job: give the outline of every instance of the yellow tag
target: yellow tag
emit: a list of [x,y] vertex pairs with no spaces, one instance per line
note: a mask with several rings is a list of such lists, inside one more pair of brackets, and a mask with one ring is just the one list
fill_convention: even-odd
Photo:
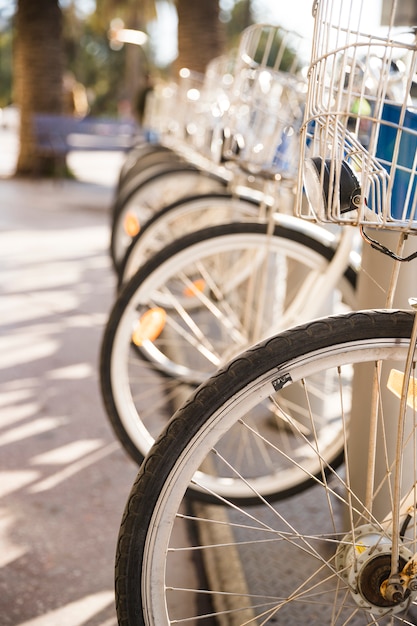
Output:
[[[404,373],[394,369],[392,369],[388,378],[387,387],[396,397],[401,398],[402,391],[404,378]],[[411,376],[410,378],[407,395],[407,405],[411,408],[417,407],[417,379]]]

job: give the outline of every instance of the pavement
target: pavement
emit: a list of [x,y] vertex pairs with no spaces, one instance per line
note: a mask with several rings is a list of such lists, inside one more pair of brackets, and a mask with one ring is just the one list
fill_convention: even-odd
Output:
[[113,434],[102,406],[98,380],[98,358],[102,334],[115,293],[116,282],[109,256],[110,227],[109,210],[123,154],[80,153],[71,155],[76,181],[30,181],[11,178],[17,151],[16,137],[3,129],[0,133],[0,293],[0,626],[115,626],[117,622],[114,607],[113,578],[114,557],[120,518],[138,467],[128,458]]

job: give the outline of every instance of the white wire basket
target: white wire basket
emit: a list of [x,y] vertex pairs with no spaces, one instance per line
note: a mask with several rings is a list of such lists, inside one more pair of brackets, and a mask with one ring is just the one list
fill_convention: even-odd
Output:
[[223,117],[230,104],[230,92],[234,78],[233,72],[235,52],[230,53],[217,57],[208,64],[206,72],[203,74],[183,68],[179,71],[176,83],[158,83],[148,96],[146,102],[144,124],[148,130],[154,133],[160,141],[179,151],[186,151],[188,156],[196,152],[216,163],[221,160]]
[[294,33],[272,25],[257,24],[245,30],[241,37],[237,55],[235,75],[230,105],[225,122],[225,139],[223,151],[223,160],[235,162],[243,169],[253,174],[275,178],[286,176],[293,179],[296,175],[299,153],[299,139],[298,135],[302,120],[306,89],[306,81],[302,74],[302,69],[306,67],[306,62],[298,53],[305,48],[303,39]]
[[176,131],[177,126],[176,117],[176,104],[178,97],[178,85],[174,82],[161,82],[155,84],[154,88],[146,95],[143,125],[149,133],[153,134],[157,140]]
[[158,82],[146,98],[144,118],[144,126],[158,135],[161,141],[170,143],[189,141],[190,125],[195,116],[196,110],[200,102],[204,81],[204,75],[186,68],[181,68],[176,81],[164,82]]
[[417,53],[415,29],[399,25],[400,17],[397,0],[387,0],[384,4],[384,14],[375,17],[375,4],[369,0],[315,0],[313,7],[315,20],[306,109],[301,135],[301,155],[299,171],[299,196],[296,206],[298,215],[318,222],[361,225],[412,232],[417,230],[417,108],[414,96]]
[[[185,139],[191,146],[201,154],[217,163],[220,161],[223,136],[224,117],[230,106],[230,96],[233,84],[236,50],[215,58],[208,64],[199,90],[193,90],[194,99],[187,108],[187,117],[185,125]],[[190,92],[183,95],[189,99]]]

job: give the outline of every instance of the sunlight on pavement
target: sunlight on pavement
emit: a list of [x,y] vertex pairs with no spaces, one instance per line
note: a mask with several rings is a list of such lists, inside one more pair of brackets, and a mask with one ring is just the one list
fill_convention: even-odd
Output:
[[15,519],[12,515],[5,513],[4,514],[0,512],[0,567],[3,567],[24,555],[27,551],[25,548],[18,546],[12,544],[7,538],[10,530],[12,530],[15,524]]
[[48,378],[55,380],[81,380],[93,375],[95,372],[92,364],[86,363],[77,364],[60,368],[57,369],[48,373]]
[[58,342],[53,340],[39,332],[35,331],[36,327],[27,328],[18,335],[11,335],[2,338],[2,349],[0,353],[0,368],[9,368],[31,360],[39,360],[51,355],[58,349]]
[[0,471],[0,498],[5,496],[29,484],[39,478],[40,474],[38,471],[32,470],[16,470],[6,471]]
[[62,470],[43,480],[29,488],[29,493],[37,493],[51,489],[86,468],[96,463],[100,460],[111,454],[120,448],[120,444],[117,442],[113,442],[86,457],[68,466]]
[[2,402],[0,403],[0,407],[4,409],[0,419],[0,428],[8,427],[9,426],[34,415],[37,413],[39,406],[37,402],[31,401],[25,402],[24,404],[18,404],[28,398],[30,401],[32,398],[32,391],[27,390],[27,394],[22,393],[10,394],[2,390],[1,395]]
[[[0,408],[10,405],[11,406],[18,402],[31,398],[31,392],[29,389],[25,390],[20,388],[16,389],[11,389],[6,391],[3,389],[0,395]],[[5,421],[5,416],[6,415],[2,414],[1,419],[1,425],[7,424],[8,422],[13,421],[13,419]]]
[[97,327],[101,328],[106,322],[108,317],[108,313],[104,312],[100,313],[94,313],[86,315],[79,314],[72,315],[65,320],[65,324],[66,328],[77,327],[81,328],[92,327]]
[[49,431],[63,425],[67,421],[62,418],[49,418],[45,417],[34,420],[29,423],[22,425],[12,429],[0,436],[0,446],[12,443],[20,440],[24,438],[32,437],[41,433]]
[[[54,290],[54,298],[52,299],[51,294],[47,292],[34,295],[30,293],[25,293],[22,295],[10,295],[7,303],[2,304],[2,324],[7,323],[16,324],[34,320],[43,316],[54,314],[59,314],[71,309],[75,309],[79,301],[77,297],[64,291]],[[51,332],[54,328],[54,324],[48,322]]]
[[37,455],[31,459],[30,463],[33,465],[63,465],[68,463],[72,463],[78,460],[82,457],[102,447],[105,441],[97,439],[95,440],[79,440],[60,447],[39,455]]
[[[1,304],[0,398],[0,561],[2,571],[0,601],[0,622],[20,626],[83,626],[93,622],[99,626],[116,626],[113,589],[114,544],[125,493],[136,470],[121,453],[121,445],[112,435],[106,422],[98,391],[97,354],[101,330],[106,322],[114,284],[109,255],[109,223],[107,213],[119,169],[118,154],[97,159],[91,154],[78,158],[74,153],[72,161],[79,174],[79,181],[3,181],[5,209],[1,215],[2,230],[0,291],[6,295]],[[0,154],[0,177],[5,171],[4,154]]]
[[0,401],[0,431],[16,424],[16,423],[39,414],[40,408],[38,395],[39,385],[39,377],[33,378],[21,378],[10,381],[1,386]]
[[104,591],[83,598],[80,600],[70,603],[65,606],[25,622],[19,624],[18,626],[80,626],[88,622],[88,620],[104,609],[114,601],[114,593],[111,591]]

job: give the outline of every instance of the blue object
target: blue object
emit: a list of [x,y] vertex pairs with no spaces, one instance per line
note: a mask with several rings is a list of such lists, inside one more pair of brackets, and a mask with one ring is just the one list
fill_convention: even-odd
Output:
[[[417,183],[416,171],[412,170],[417,148],[417,114],[406,109],[400,140],[398,158],[395,168],[391,202],[391,214],[393,218],[401,220],[409,218]],[[381,165],[391,174],[391,166],[396,139],[399,131],[399,124],[402,106],[393,104],[385,104],[382,113],[382,118],[376,152],[376,157],[381,161]],[[409,206],[404,216],[404,211],[407,192],[412,177],[412,192],[409,202]],[[398,166],[406,168],[401,170]]]

